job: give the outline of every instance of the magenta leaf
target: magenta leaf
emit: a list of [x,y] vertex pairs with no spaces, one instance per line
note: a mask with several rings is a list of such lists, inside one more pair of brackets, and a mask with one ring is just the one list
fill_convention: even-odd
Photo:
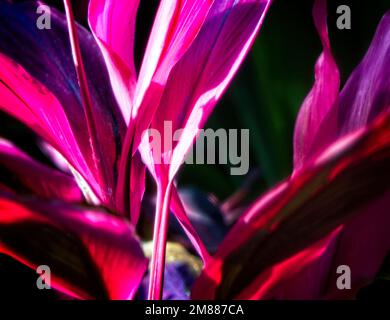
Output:
[[1,180],[5,185],[9,185],[12,190],[15,185],[15,192],[22,192],[27,194],[31,194],[48,199],[57,199],[72,202],[82,202],[84,198],[73,177],[39,163],[31,158],[6,140],[0,139],[0,164],[3,174]]
[[[169,204],[173,187],[173,179],[198,133],[198,129],[202,128],[213,108],[227,87],[249,49],[262,23],[263,19],[271,1],[215,1],[211,7],[201,28],[189,48],[173,68],[167,79],[167,83],[152,122],[152,128],[162,135],[162,146],[167,145],[164,136],[166,121],[172,123],[172,130],[184,129],[177,145],[173,145],[171,150],[165,150],[155,158],[155,153],[151,152],[155,166],[152,170],[157,179],[158,193],[154,234],[154,248],[151,263],[151,275],[149,295],[149,299],[160,299],[162,294],[164,269],[165,249]],[[150,147],[144,144],[139,148],[144,158],[150,158]]]
[[[160,189],[158,208],[167,210],[170,196],[165,190],[174,190],[172,179],[197,133],[197,128],[203,125],[216,102],[227,86],[248,50],[260,26],[270,1],[194,1],[176,2],[162,1],[152,31],[145,55],[136,89],[132,114],[127,132],[119,170],[121,177],[128,177],[133,169],[132,157],[138,148],[142,135],[152,122],[154,128],[161,129],[165,123],[160,113],[167,111],[168,121],[172,114],[186,114],[201,118],[191,123],[195,127],[190,127],[188,119],[179,124],[174,122],[174,129],[187,126],[190,137],[181,139],[183,146],[176,152],[172,172],[168,177],[159,169],[148,166],[157,181]],[[208,255],[195,231],[190,224],[174,192],[173,197],[174,211],[203,259],[206,260]],[[156,214],[155,232],[164,238],[166,219]],[[120,178],[117,191],[122,200],[130,188],[125,179]],[[208,98],[203,101],[203,105],[196,105],[197,100],[201,101],[202,97],[209,89],[211,92]],[[149,146],[140,148],[144,158],[149,156]],[[194,74],[190,81],[182,81],[190,73]],[[156,241],[156,248],[163,248],[162,241]],[[172,104],[171,98],[177,94],[179,99]],[[237,19],[244,22],[236,30]],[[194,97],[186,101],[182,100],[184,96]],[[195,57],[199,62],[194,66],[193,62]],[[132,222],[136,222],[138,217],[132,217]],[[152,259],[152,264],[157,263],[157,259]],[[175,88],[183,83],[185,87]],[[207,112],[200,111],[203,107]],[[170,109],[165,108],[170,103]],[[135,122],[131,119],[137,117]],[[226,60],[220,58],[226,56]]]
[[133,117],[137,117],[137,125],[134,138],[135,142],[133,147],[137,148],[144,130],[148,128],[157,109],[171,70],[182,57],[191,45],[203,24],[207,14],[215,0],[194,0],[180,1],[162,0],[158,9],[143,60],[137,85],[134,103]]
[[294,139],[294,155],[295,169],[299,169],[304,163],[338,138],[348,133],[361,128],[373,121],[380,113],[387,110],[390,104],[389,80],[386,72],[389,68],[390,62],[389,48],[390,26],[390,13],[385,14],[378,26],[371,44],[365,56],[349,78],[341,93],[338,92],[339,78],[337,66],[331,54],[329,42],[326,31],[326,1],[316,0],[314,11],[314,16],[324,47],[324,51],[316,65],[316,81],[312,90],[302,106],[296,123]]
[[344,225],[340,234],[337,238],[336,247],[332,254],[332,265],[330,270],[336,270],[338,266],[343,265],[350,266],[351,270],[355,270],[351,274],[352,290],[347,290],[351,292],[342,292],[330,284],[335,283],[337,274],[333,273],[328,281],[327,293],[326,298],[331,299],[344,299],[356,296],[358,289],[372,282],[381,266],[390,249],[390,240],[388,236],[388,232],[390,224],[390,219],[388,211],[390,204],[390,192],[388,191],[384,195],[367,207],[361,209],[361,212],[353,219]]
[[[331,55],[329,42],[326,30],[326,1],[317,0],[314,9],[315,21],[325,50],[316,65],[316,83],[303,105],[298,118],[295,133],[295,171],[292,177],[273,189],[254,203],[252,207],[238,222],[220,248],[214,261],[205,271],[194,289],[194,298],[219,298],[282,299],[291,298],[308,299],[353,297],[359,288],[369,282],[378,271],[385,256],[390,249],[390,243],[386,236],[390,221],[386,210],[389,199],[387,177],[389,150],[389,102],[387,98],[389,91],[387,76],[388,44],[387,37],[389,26],[386,16],[380,24],[372,44],[364,60],[353,74],[339,98],[338,93],[339,77],[337,67]],[[336,274],[330,272],[344,263],[357,272],[352,276],[353,290],[342,293],[334,288]],[[247,259],[247,263],[234,265],[234,261],[241,261]],[[367,126],[375,117],[379,118],[374,125]],[[382,112],[388,113],[381,118],[377,116]],[[256,264],[250,257],[259,257]],[[254,250],[246,252],[252,244]],[[244,246],[246,253],[241,253]]]
[[[335,142],[309,165],[256,201],[253,205],[240,219],[230,232],[220,247],[213,261],[198,280],[193,290],[193,297],[205,299],[212,298],[233,298],[250,299],[283,297],[283,290],[290,289],[286,280],[286,287],[278,286],[285,279],[294,278],[309,263],[315,264],[319,257],[323,259],[311,274],[321,275],[325,273],[325,280],[328,273],[326,265],[333,259],[331,247],[335,245],[334,238],[340,232],[339,228],[346,224],[346,230],[359,230],[347,225],[351,219],[364,219],[365,210],[388,194],[390,135],[390,117],[388,113],[365,130],[356,132]],[[355,263],[361,263],[366,256],[374,257],[380,260],[363,262],[371,265],[371,271],[378,269],[383,258],[390,249],[390,244],[387,238],[381,238],[381,243],[376,243],[378,251],[369,255],[365,249],[365,254],[348,260]],[[294,283],[297,290],[302,286],[303,294],[307,288],[307,278],[301,276],[302,284]],[[382,215],[383,220],[374,222],[384,224],[388,230],[390,219]],[[366,242],[371,238],[371,231],[367,231],[368,235]],[[354,286],[358,287],[363,283],[358,281]],[[378,237],[385,235],[380,231]],[[347,246],[348,242],[343,241],[343,245]],[[310,298],[324,297],[315,295]]]
[[[327,2],[324,0],[316,0],[313,10],[314,21],[322,42],[323,52],[317,61],[315,68],[315,82],[311,91],[303,103],[299,112],[296,122],[294,136],[294,170],[299,169],[310,156],[313,148],[319,148],[324,146],[324,141],[318,138],[317,134],[322,122],[335,104],[338,98],[340,79],[339,71],[336,63],[333,57],[329,40],[327,28]],[[325,133],[332,134],[335,130],[328,127]]]
[[52,283],[55,288],[78,298],[95,298],[130,299],[134,296],[147,265],[138,241],[134,234],[133,228],[124,220],[101,210],[78,207],[59,202],[45,202],[40,200],[26,199],[1,193],[0,198],[0,252],[10,255],[30,267],[35,268],[42,263],[50,266],[53,276]]
[[[92,35],[81,27],[76,27],[80,41],[81,51],[84,58],[89,90],[92,102],[92,115],[88,120],[85,115],[69,43],[69,39],[65,17],[54,9],[51,9],[51,29],[43,32],[36,27],[36,9],[39,2],[30,1],[17,4],[1,3],[0,17],[2,21],[0,28],[0,45],[1,59],[0,80],[2,99],[1,109],[16,117],[37,132],[64,156],[67,160],[85,179],[102,202],[114,209],[117,162],[120,153],[122,137],[125,131],[125,123],[108,85],[109,80],[100,51]],[[96,124],[96,138],[90,136],[86,128],[87,120]],[[91,137],[99,142],[91,145]]]
[[[42,137],[61,152],[69,161],[69,162],[81,172],[89,172],[87,165],[83,157],[80,156],[81,152],[72,132],[68,119],[62,107],[59,102],[45,87],[32,77],[19,65],[10,59],[0,53],[1,68],[0,81],[0,92],[2,99],[1,108],[33,129]],[[91,175],[89,181],[92,186],[96,186],[96,182]],[[48,106],[48,109],[42,109],[42,106]]]
[[[119,180],[117,185],[118,203],[118,208],[125,208],[129,205],[127,196],[132,187],[128,182],[127,176],[132,175],[133,167],[138,165],[132,163],[133,157],[137,151],[143,133],[149,127],[158,105],[169,74],[172,68],[188,48],[198,32],[211,5],[212,1],[201,1],[197,0],[183,1],[171,1],[163,0],[160,4],[151,33],[144,57],[136,87],[136,91],[131,106],[132,113],[123,148],[119,169]],[[130,25],[120,31],[131,35],[134,31]],[[136,222],[138,218],[138,212],[132,209],[132,222]],[[89,13],[89,21],[93,26],[95,18],[92,9]],[[130,11],[125,11],[121,13],[123,20],[128,21]],[[126,83],[117,85],[125,87]],[[134,55],[130,52],[127,57]],[[125,42],[123,38],[118,40]]]
[[204,124],[218,100],[227,87],[249,49],[260,27],[271,1],[216,1],[211,8],[199,33],[188,50],[180,61],[173,68],[168,78],[166,87],[152,123],[152,127],[162,134],[164,130],[165,121],[171,121],[173,130],[184,129],[183,133],[177,145],[173,145],[172,150],[164,150],[165,154],[162,162],[171,163],[169,170],[169,179],[173,177],[184,160],[186,153],[196,137],[198,131]]
[[135,23],[139,0],[134,0],[129,2],[125,2],[120,0],[91,0],[89,3],[89,10],[88,17],[90,26],[96,40],[99,45],[105,60],[110,76],[111,84],[124,118],[128,124],[132,107],[132,103],[137,77],[136,70],[134,64],[134,51]]

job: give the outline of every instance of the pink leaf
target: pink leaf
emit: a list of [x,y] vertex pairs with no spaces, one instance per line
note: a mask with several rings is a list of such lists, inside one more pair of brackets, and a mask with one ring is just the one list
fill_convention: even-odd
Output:
[[53,275],[52,283],[55,288],[80,298],[95,298],[130,299],[134,296],[147,265],[138,241],[134,234],[133,228],[124,220],[101,211],[72,206],[63,203],[45,202],[37,200],[27,200],[1,193],[0,198],[0,252],[10,255],[32,268],[43,263],[50,267]]
[[73,177],[45,166],[35,161],[6,140],[0,139],[0,164],[2,168],[6,170],[7,174],[11,177],[13,182],[18,184],[18,188],[21,187],[27,192],[48,199],[58,199],[71,202],[82,202],[84,198]]
[[[36,13],[39,2],[34,1],[13,4],[1,2],[0,49],[0,58],[2,62],[0,70],[2,101],[0,108],[14,116],[34,130],[63,156],[85,180],[104,205],[114,208],[117,162],[125,129],[125,123],[108,84],[109,80],[99,49],[92,35],[80,26],[73,27],[73,34],[77,34],[80,39],[80,50],[84,60],[86,80],[80,81],[84,90],[80,91],[73,61],[65,17],[53,8],[51,8],[51,20],[52,28],[43,32],[36,27]],[[85,109],[84,99],[86,90],[90,92],[91,106]]]
[[106,63],[110,77],[111,85],[124,118],[127,123],[129,122],[132,104],[137,77],[134,62],[134,51],[135,23],[139,0],[134,0],[129,2],[125,2],[120,0],[92,0],[89,4],[88,20],[95,38],[100,47]]
[[163,150],[165,154],[162,162],[171,163],[169,171],[169,178],[172,179],[184,159],[198,132],[203,126],[217,102],[227,87],[251,46],[262,23],[271,1],[216,1],[211,8],[202,27],[193,43],[183,57],[174,67],[169,77],[159,106],[153,120],[152,127],[163,135],[165,128],[165,121],[171,121],[173,133],[178,129],[185,129],[178,143],[173,145],[171,150]]
[[[382,224],[388,229],[390,221],[387,216],[378,213],[382,220],[373,220],[370,228],[365,232],[361,233],[362,222],[369,218],[366,214],[372,216],[371,207],[384,200],[381,198],[388,195],[390,132],[390,115],[387,113],[375,121],[371,126],[353,133],[337,141],[290,178],[257,200],[235,225],[219,248],[213,260],[194,286],[193,297],[205,299],[212,298],[239,298],[243,299],[300,297],[305,298],[323,298],[324,292],[318,293],[317,288],[306,285],[307,277],[315,273],[324,277],[318,280],[324,289],[331,288],[331,283],[326,280],[330,276],[331,260],[344,255],[345,250],[353,250],[354,254],[345,260],[350,263],[352,269],[367,257],[374,258],[363,262],[370,267],[358,268],[359,272],[353,285],[355,292],[368,278],[377,272],[383,258],[390,249],[390,244],[381,225],[376,242],[376,252],[370,252],[371,246],[365,247],[362,256],[357,256],[353,244],[364,234],[365,239],[371,239],[371,232],[375,230],[373,224]],[[348,237],[343,235],[343,230],[347,230]],[[300,274],[300,270],[305,270],[306,274]]]
[[[157,181],[158,195],[154,232],[154,247],[151,265],[151,276],[149,290],[149,299],[161,299],[165,250],[169,202],[171,198],[173,179],[184,159],[189,148],[217,102],[227,87],[249,49],[262,23],[271,1],[248,1],[215,1],[211,7],[202,26],[191,45],[174,67],[169,75],[157,109],[152,122],[152,128],[162,135],[161,145],[165,148],[161,154],[152,153],[154,167],[152,171]],[[176,145],[169,141],[172,147],[166,151],[165,147],[167,144],[165,140],[166,120],[171,123],[173,132],[179,129],[184,129],[179,141]],[[150,147],[147,140],[143,140],[146,144],[140,146],[140,151],[144,158],[151,158]]]
[[[326,142],[318,138],[317,134],[321,124],[332,108],[335,104],[338,98],[340,79],[339,70],[333,57],[328,36],[327,25],[326,21],[327,17],[326,0],[316,0],[313,10],[313,14],[317,30],[320,36],[323,48],[323,52],[317,61],[315,68],[315,82],[311,91],[303,103],[299,112],[296,122],[294,136],[294,170],[299,169],[312,155],[313,148],[320,149]],[[333,123],[333,130],[329,126],[325,134],[332,135],[336,130],[336,123]],[[324,137],[325,140],[329,140]]]
[[[56,98],[43,86],[33,78],[20,66],[10,59],[0,53],[0,95],[2,98],[1,109],[7,112],[27,125],[32,128],[42,137],[62,153],[77,170],[85,175],[92,187],[96,190],[101,190],[82,156],[67,117],[62,107]],[[47,108],[42,107],[47,105]]]

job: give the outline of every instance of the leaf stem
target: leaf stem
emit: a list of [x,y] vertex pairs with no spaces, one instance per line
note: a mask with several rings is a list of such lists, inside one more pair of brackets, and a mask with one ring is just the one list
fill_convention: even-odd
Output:
[[172,190],[172,181],[162,182],[158,183],[157,200],[155,220],[153,240],[153,250],[150,271],[150,276],[148,298],[150,300],[162,300],[164,276],[166,246],[170,201]]
[[81,98],[86,120],[88,133],[89,135],[92,155],[94,162],[95,168],[99,173],[100,169],[100,164],[99,159],[95,153],[96,153],[98,142],[96,126],[93,115],[93,106],[83,61],[81,51],[80,44],[77,32],[77,26],[74,17],[70,0],[63,0],[64,4],[67,22],[69,36],[72,54],[73,61],[75,68],[79,85]]

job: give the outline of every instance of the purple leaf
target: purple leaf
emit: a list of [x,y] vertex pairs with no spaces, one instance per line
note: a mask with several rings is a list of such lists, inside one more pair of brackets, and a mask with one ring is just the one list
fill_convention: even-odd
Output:
[[390,105],[390,79],[389,75],[390,65],[390,11],[388,11],[382,19],[377,28],[376,33],[368,50],[362,61],[349,78],[340,95],[339,103],[338,120],[340,124],[339,129],[339,136],[363,127],[375,119],[380,113],[389,109]]

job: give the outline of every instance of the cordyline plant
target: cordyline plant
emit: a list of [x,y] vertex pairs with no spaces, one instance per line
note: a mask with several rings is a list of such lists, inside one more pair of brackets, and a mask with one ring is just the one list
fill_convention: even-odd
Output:
[[[49,265],[53,273],[52,286],[74,297],[124,299],[133,298],[148,266],[135,231],[145,186],[145,167],[149,170],[157,184],[157,201],[155,217],[153,253],[150,266],[149,299],[160,299],[162,294],[169,209],[173,212],[203,260],[204,270],[194,285],[192,296],[199,299],[228,298],[331,298],[351,296],[374,277],[390,248],[390,239],[386,236],[390,226],[389,208],[390,106],[390,13],[382,19],[368,53],[339,93],[339,72],[331,52],[326,23],[326,0],[315,0],[314,18],[323,46],[323,52],[316,64],[314,87],[302,105],[296,124],[294,140],[294,171],[291,176],[261,197],[240,217],[214,255],[210,256],[189,220],[173,183],[179,165],[249,50],[271,3],[265,0],[215,0],[161,1],[152,29],[139,74],[135,71],[133,53],[136,14],[139,1],[90,0],[88,18],[92,34],[75,23],[69,1],[65,0],[66,17],[51,9],[51,30],[39,30],[36,26],[36,8],[43,2],[29,1],[18,4],[0,0],[0,108],[34,130],[43,140],[52,157],[65,171],[56,170],[37,162],[5,140],[0,141],[0,164],[14,179],[0,182],[0,251],[33,268],[41,264]],[[164,132],[164,121],[171,121],[174,129],[184,129],[180,139],[157,159],[144,135],[146,129],[153,128]],[[352,290],[336,291],[335,269],[344,263],[352,268]]]
[[[151,258],[149,299],[161,298],[164,267],[168,212],[170,206],[192,241],[206,265],[210,256],[187,218],[173,182],[178,166],[168,164],[181,162],[197,134],[240,65],[254,40],[271,1],[267,0],[196,0],[180,1],[162,0],[153,25],[139,75],[135,71],[133,55],[135,20],[139,1],[93,0],[89,2],[88,19],[92,33],[75,24],[70,1],[64,1],[66,17],[55,10],[51,9],[51,29],[39,30],[36,25],[38,1],[29,1],[16,4],[1,0],[0,55],[0,85],[1,109],[13,116],[34,130],[50,147],[53,156],[60,154],[76,179],[38,164],[6,141],[2,141],[1,162],[28,192],[36,197],[19,196],[4,184],[1,189],[1,251],[34,268],[43,261],[53,269],[53,287],[80,298],[103,297],[125,299],[133,297],[146,269],[146,262],[134,233],[145,185],[145,167],[140,156],[149,157],[148,143],[140,144],[145,130],[151,128],[162,129],[165,121],[172,121],[175,129],[184,128],[185,132],[172,150],[164,150],[162,162],[152,158],[149,168],[158,185],[153,254]],[[101,208],[83,208],[76,204],[83,201],[80,189],[88,202]]]

